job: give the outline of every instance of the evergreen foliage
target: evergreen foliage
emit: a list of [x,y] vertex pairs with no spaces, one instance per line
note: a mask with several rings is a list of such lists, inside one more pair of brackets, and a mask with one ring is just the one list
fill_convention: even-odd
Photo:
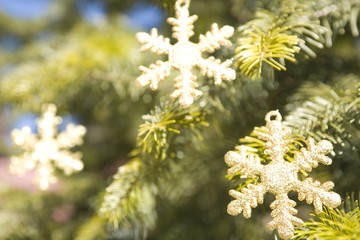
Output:
[[[339,187],[351,191],[347,186],[354,184],[359,184],[355,172],[359,171],[359,157],[358,148],[360,141],[360,123],[359,80],[358,76],[351,74],[336,77],[328,84],[317,82],[306,82],[291,96],[290,101],[292,103],[287,105],[287,109],[292,109],[287,116],[285,124],[294,129],[295,132],[301,136],[312,137],[317,140],[326,139],[333,143],[337,161],[334,161],[332,168],[334,173],[334,178],[341,179]],[[343,172],[339,172],[338,169],[343,169]]]
[[[262,154],[265,142],[257,137],[264,130],[264,116],[269,110],[279,109],[284,119],[284,125],[292,129],[286,159],[292,162],[294,153],[305,146],[305,138],[326,139],[334,144],[333,162],[331,166],[311,173],[316,178],[335,181],[335,191],[344,196],[346,192],[358,192],[360,184],[358,173],[360,169],[360,129],[359,22],[360,0],[275,0],[191,0],[190,13],[200,16],[194,30],[194,40],[214,22],[233,26],[237,31],[231,39],[233,46],[215,51],[213,56],[222,60],[233,58],[237,75],[235,80],[216,87],[196,70],[198,89],[204,93],[188,108],[181,107],[176,100],[170,101],[167,96],[174,90],[172,81],[164,81],[157,91],[136,87],[135,79],[141,74],[137,66],[153,63],[159,58],[139,51],[141,45],[136,43],[135,34],[143,29],[133,29],[128,11],[136,2],[162,9],[166,17],[173,16],[175,0],[153,0],[149,2],[125,0],[72,0],[54,1],[42,17],[27,20],[17,19],[0,11],[0,40],[8,36],[20,42],[15,49],[8,49],[0,42],[0,132],[5,136],[0,145],[0,239],[26,239],[47,240],[74,239],[78,240],[113,239],[274,239],[273,235],[265,230],[264,219],[268,218],[270,199],[264,198],[264,205],[254,210],[253,219],[226,215],[226,206],[230,199],[227,192],[232,188],[241,189],[250,183],[256,184],[259,180],[238,175],[226,176],[225,153],[236,146],[239,138],[250,153],[258,155],[265,165],[270,161],[267,155]],[[61,182],[49,192],[38,192],[26,186],[20,187],[6,176],[6,158],[14,153],[5,138],[25,112],[39,114],[43,103],[55,103],[61,116],[72,114],[87,130],[84,145],[75,150],[83,152],[84,170],[70,177],[57,173]],[[296,239],[351,239],[359,234],[359,204],[352,198],[347,198],[342,208],[332,210],[328,209],[298,229]],[[81,13],[85,6],[98,1],[105,6],[105,14],[101,22],[91,23],[85,21]],[[167,23],[158,28],[161,35],[170,36],[172,31]],[[299,215],[308,215],[309,208],[299,208]],[[31,181],[27,175],[18,181]]]
[[360,219],[359,200],[354,198],[354,193],[351,196],[346,198],[343,205],[339,208],[333,209],[329,209],[325,207],[324,212],[314,215],[315,219],[311,219],[311,221],[305,223],[305,225],[297,230],[294,239],[309,239],[311,240],[320,239],[324,240],[331,239],[347,240],[358,239],[360,228]]
[[[295,54],[302,50],[306,56],[316,57],[316,54],[312,48],[323,48],[324,45],[331,47],[334,36],[338,33],[343,33],[345,26],[349,23],[354,36],[358,36],[357,20],[360,9],[360,2],[356,1],[343,1],[334,3],[329,5],[325,5],[320,1],[316,3],[312,1],[274,1],[270,5],[270,11],[259,8],[255,13],[255,18],[247,23],[239,27],[239,36],[236,51],[237,65],[243,73],[254,79],[260,77],[263,61],[278,70],[286,70],[285,66],[285,60],[296,62]],[[277,61],[273,58],[280,59]]]
[[[114,177],[114,181],[107,187],[104,195],[104,199],[99,209],[99,213],[110,221],[118,229],[120,221],[123,226],[128,227],[135,223],[136,224],[140,223],[148,228],[152,228],[155,224],[155,198],[159,191],[157,184],[162,181],[169,180],[166,176],[172,167],[172,162],[179,158],[182,153],[183,149],[181,145],[187,144],[190,139],[194,141],[203,141],[200,132],[200,127],[208,125],[204,118],[204,114],[196,107],[184,108],[173,102],[164,102],[148,114],[143,116],[144,123],[141,124],[138,131],[137,142],[138,147],[132,151],[133,158],[125,165],[120,167]],[[184,136],[183,131],[188,129],[192,132]]]

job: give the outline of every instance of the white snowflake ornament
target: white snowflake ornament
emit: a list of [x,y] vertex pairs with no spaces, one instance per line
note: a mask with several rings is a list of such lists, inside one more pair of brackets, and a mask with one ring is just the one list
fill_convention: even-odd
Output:
[[235,79],[235,71],[229,67],[233,63],[230,59],[223,62],[213,57],[206,59],[202,58],[202,52],[212,52],[217,49],[222,45],[231,47],[231,43],[228,39],[234,34],[234,28],[230,26],[225,26],[219,29],[217,24],[213,23],[211,31],[204,35],[200,35],[199,43],[195,44],[188,40],[194,34],[193,29],[193,24],[197,19],[196,15],[190,16],[188,11],[190,0],[178,0],[175,4],[176,18],[168,18],[168,22],[173,25],[173,32],[172,36],[179,41],[175,45],[171,45],[169,39],[158,35],[157,29],[153,28],[149,34],[142,32],[136,34],[137,40],[142,44],[141,51],[149,50],[159,55],[164,54],[168,54],[168,60],[164,62],[159,60],[155,64],[151,64],[149,68],[142,66],[138,67],[143,73],[136,80],[137,84],[142,87],[149,85],[152,90],[157,90],[159,81],[169,76],[172,68],[178,70],[179,74],[175,79],[175,91],[169,96],[172,98],[179,98],[179,103],[184,107],[189,107],[193,102],[195,97],[201,96],[202,92],[196,89],[196,77],[191,72],[193,67],[197,66],[202,74],[214,79],[215,85],[220,85],[223,80],[230,81]]
[[70,152],[68,149],[78,145],[82,144],[82,139],[86,132],[86,128],[80,125],[68,124],[65,131],[57,135],[57,126],[61,123],[62,119],[56,115],[56,106],[53,104],[45,104],[42,108],[43,112],[42,117],[37,120],[39,136],[32,133],[30,127],[24,127],[20,130],[16,129],[11,132],[11,138],[16,145],[24,150],[23,154],[19,156],[13,156],[10,160],[10,172],[22,176],[27,170],[35,169],[35,182],[41,190],[47,190],[52,182],[54,183],[58,180],[54,174],[54,165],[58,168],[63,170],[67,175],[82,170],[83,166],[81,159],[82,154],[78,152],[74,153]]
[[271,162],[266,165],[262,165],[258,156],[247,153],[245,146],[240,146],[239,151],[229,151],[225,156],[225,162],[232,166],[228,171],[229,174],[239,173],[248,177],[258,176],[261,182],[257,185],[253,184],[248,185],[240,191],[230,190],[229,194],[236,199],[230,202],[228,206],[228,213],[232,215],[236,215],[242,212],[245,218],[251,217],[251,208],[255,208],[259,204],[263,203],[264,194],[268,192],[274,194],[276,198],[270,206],[272,210],[271,215],[274,219],[268,223],[267,227],[271,230],[277,229],[280,237],[284,239],[291,239],[294,234],[294,225],[300,226],[304,223],[301,219],[294,216],[297,212],[295,208],[296,202],[288,198],[288,191],[297,191],[299,200],[305,200],[309,204],[313,203],[316,213],[322,212],[322,205],[332,208],[341,204],[341,198],[337,193],[330,191],[334,186],[333,182],[329,181],[321,185],[320,182],[316,181],[309,177],[302,181],[298,180],[298,171],[303,170],[309,172],[318,166],[319,162],[326,165],[330,165],[333,161],[325,155],[332,152],[333,146],[329,141],[323,140],[317,143],[310,137],[307,141],[307,149],[303,148],[295,154],[293,162],[284,161],[284,154],[289,151],[287,144],[287,137],[291,134],[291,130],[287,128],[283,129],[281,125],[281,114],[277,111],[271,111],[266,116],[266,126],[268,133],[259,135],[260,138],[266,141],[264,153],[270,156]]

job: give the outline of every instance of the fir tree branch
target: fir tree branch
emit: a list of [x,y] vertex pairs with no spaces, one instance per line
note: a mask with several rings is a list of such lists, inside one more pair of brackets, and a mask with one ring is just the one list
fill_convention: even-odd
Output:
[[[308,55],[315,56],[315,54],[308,45],[309,44],[318,48],[323,48],[322,44],[320,40],[322,36],[325,32],[325,28],[319,25],[318,21],[310,20],[307,16],[308,13],[300,8],[295,11],[296,6],[289,5],[293,6],[289,8],[282,7],[280,11],[279,15],[265,10],[258,10],[255,15],[255,19],[238,28],[240,35],[238,41],[238,45],[235,51],[236,64],[241,70],[241,72],[254,79],[255,77],[259,78],[261,73],[262,63],[264,62],[278,70],[286,70],[284,60],[295,62],[295,53],[298,53],[301,49]],[[274,60],[279,58],[279,61]]]
[[359,77],[352,75],[338,76],[331,85],[315,82],[308,82],[302,85],[297,91],[289,100],[290,103],[286,108],[291,110],[285,119],[284,124],[293,128],[295,133],[308,137],[312,137],[317,140],[322,139],[326,139],[332,142],[334,146],[334,151],[336,154],[336,161],[334,161],[332,171],[338,183],[336,185],[342,189],[351,190],[351,186],[358,183],[358,172],[360,168],[358,147],[360,143],[360,102],[359,93],[360,81]]
[[152,186],[144,180],[144,170],[139,158],[135,158],[125,165],[120,167],[114,176],[114,180],[107,188],[100,207],[98,211],[100,215],[105,218],[117,228],[118,228],[120,224],[123,226],[128,227],[137,223],[144,225],[149,228],[153,227],[155,223],[155,192]]
[[360,0],[342,0],[340,1],[331,1],[326,5],[319,1],[315,7],[316,11],[309,17],[315,19],[320,19],[323,26],[327,28],[327,31],[325,35],[325,41],[327,48],[332,46],[333,39],[336,34],[343,34],[345,31],[345,27],[348,23],[349,25],[353,36],[358,36],[359,32],[357,24],[358,17],[360,10]]
[[283,33],[288,29],[286,28],[282,28],[275,25],[268,30],[264,32],[254,25],[252,30],[244,33],[249,36],[241,38],[238,41],[239,46],[235,49],[236,53],[237,65],[241,69],[241,73],[248,75],[251,79],[260,78],[262,63],[264,62],[278,70],[286,70],[286,68],[280,63],[273,59],[276,58],[282,58],[291,61],[295,61],[294,53],[299,51],[299,49],[296,45],[298,44],[298,38],[294,35],[288,35]]
[[343,34],[345,26],[349,23],[353,35],[356,36],[360,33],[357,26],[357,21],[360,10],[360,0],[350,0],[334,1],[330,0],[325,2],[301,1],[275,1],[272,12],[262,9],[258,9],[255,14],[255,18],[239,28],[239,36],[235,56],[236,64],[240,69],[242,73],[253,79],[260,78],[263,63],[267,63],[272,67],[278,70],[286,70],[285,64],[285,60],[296,62],[295,53],[302,52],[305,56],[316,57],[313,48],[323,48],[324,44],[328,47],[332,47],[332,42],[337,33]]
[[106,230],[107,221],[97,215],[94,215],[94,216],[87,220],[78,230],[74,239],[75,240],[95,240],[93,239],[102,240],[106,240],[107,238],[107,234],[108,234]]
[[177,102],[170,102],[160,103],[160,106],[155,106],[155,109],[148,114],[143,116],[144,123],[140,125],[137,139],[138,145],[142,150],[148,154],[155,154],[154,158],[162,160],[166,158],[166,150],[168,149],[170,140],[174,134],[180,134],[182,128],[189,128],[201,141],[202,137],[199,131],[200,127],[204,126],[208,126],[208,124],[205,120],[205,112],[202,112],[196,105],[186,109],[179,106]]
[[293,109],[287,116],[284,123],[295,130],[297,134],[313,137],[315,140],[326,139],[336,144],[344,145],[353,141],[352,133],[355,135],[360,129],[359,119],[360,103],[358,88],[360,87],[359,78],[353,75],[341,76],[335,79],[335,84],[332,86],[317,82],[318,83],[309,82],[305,83],[302,87],[298,89],[297,93],[293,95],[291,100],[292,104],[287,105],[287,109]]
[[306,239],[309,240],[315,240],[319,239],[324,240],[336,239],[343,240],[352,240],[357,239],[360,234],[360,215],[359,202],[352,196],[347,198],[342,205],[344,206],[334,209],[330,209],[324,206],[324,211],[319,214],[314,214],[315,219],[311,219],[311,221],[305,223],[303,227],[296,229],[294,240]]
[[[140,224],[148,228],[154,227],[156,217],[155,208],[155,199],[158,194],[158,185],[165,176],[162,170],[171,167],[172,160],[177,158],[176,151],[184,142],[185,140],[177,141],[177,137],[190,139],[194,138],[201,140],[200,128],[208,125],[204,118],[205,113],[199,110],[199,107],[193,106],[185,109],[175,102],[170,102],[162,103],[147,115],[143,116],[144,123],[139,126],[137,141],[138,147],[131,153],[133,157],[131,161],[120,167],[115,175],[112,183],[107,187],[99,210],[99,214],[104,217],[116,227],[120,225],[127,226],[131,226],[135,224]],[[183,132],[185,128],[191,130],[186,136]]]

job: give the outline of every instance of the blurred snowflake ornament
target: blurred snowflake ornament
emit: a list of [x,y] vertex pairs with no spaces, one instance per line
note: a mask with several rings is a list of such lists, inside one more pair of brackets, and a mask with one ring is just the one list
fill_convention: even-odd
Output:
[[68,124],[65,131],[57,135],[57,127],[62,121],[61,117],[56,116],[56,106],[53,104],[45,104],[41,107],[43,112],[41,118],[37,120],[39,136],[32,133],[29,127],[24,127],[20,130],[16,129],[11,132],[11,138],[16,145],[24,150],[23,154],[19,156],[13,156],[10,160],[10,172],[21,176],[28,170],[35,169],[35,182],[42,191],[48,189],[50,184],[57,181],[54,171],[55,167],[63,170],[68,175],[78,171],[82,170],[83,166],[81,159],[82,154],[80,152],[72,153],[68,149],[78,145],[82,144],[82,139],[86,132],[86,128],[80,125]]
[[295,208],[296,202],[288,198],[288,191],[297,191],[299,200],[305,200],[309,204],[313,203],[315,208],[315,212],[320,213],[322,210],[322,205],[332,208],[341,204],[341,198],[337,193],[330,191],[334,186],[333,182],[329,181],[321,185],[319,181],[315,181],[311,178],[307,178],[303,181],[298,180],[297,174],[300,170],[304,170],[308,172],[317,167],[319,162],[326,165],[330,165],[332,161],[326,154],[332,152],[333,146],[329,141],[323,140],[317,143],[310,137],[307,141],[307,149],[301,148],[299,152],[295,153],[293,162],[284,161],[284,154],[289,151],[287,144],[287,138],[291,133],[291,129],[281,127],[281,114],[277,111],[271,111],[266,116],[266,126],[268,133],[259,134],[259,138],[266,141],[264,153],[270,156],[271,162],[266,165],[262,165],[258,156],[251,154],[247,152],[245,146],[240,146],[238,151],[229,151],[225,156],[225,162],[232,166],[228,171],[229,174],[239,173],[248,177],[259,176],[261,182],[258,184],[249,184],[246,188],[242,188],[240,192],[235,190],[230,190],[229,194],[236,199],[230,202],[228,206],[228,213],[232,215],[236,215],[242,212],[245,218],[251,217],[251,208],[255,208],[259,202],[259,204],[263,203],[264,194],[268,192],[275,195],[275,200],[270,206],[272,210],[271,215],[274,219],[268,223],[267,227],[271,230],[277,229],[279,236],[284,239],[291,239],[294,234],[294,225],[300,226],[304,223],[301,219],[294,216],[297,212]]
[[168,22],[173,25],[173,32],[172,36],[179,41],[175,45],[171,45],[169,39],[158,35],[157,29],[153,28],[149,34],[141,32],[136,35],[138,41],[143,44],[141,51],[149,50],[159,55],[164,54],[168,54],[168,61],[163,62],[159,60],[154,64],[151,64],[149,68],[142,66],[139,68],[143,73],[137,79],[137,84],[142,87],[149,85],[152,90],[157,90],[159,81],[170,75],[170,70],[173,68],[178,70],[179,74],[175,79],[175,91],[169,96],[172,98],[179,98],[179,103],[184,107],[189,107],[193,102],[195,97],[201,96],[202,92],[196,89],[196,77],[191,73],[192,68],[196,66],[199,68],[202,75],[206,75],[210,78],[214,78],[216,85],[220,85],[223,80],[230,81],[235,79],[235,71],[229,67],[233,63],[230,59],[223,62],[213,57],[206,59],[202,58],[202,52],[213,52],[222,45],[227,46],[231,46],[231,42],[227,39],[233,35],[234,31],[233,27],[229,26],[225,26],[219,29],[217,24],[214,23],[211,28],[211,32],[208,32],[204,35],[200,35],[199,43],[195,44],[188,40],[194,34],[193,29],[193,24],[197,19],[196,15],[190,16],[188,11],[190,0],[177,0],[175,4],[176,18],[168,18]]

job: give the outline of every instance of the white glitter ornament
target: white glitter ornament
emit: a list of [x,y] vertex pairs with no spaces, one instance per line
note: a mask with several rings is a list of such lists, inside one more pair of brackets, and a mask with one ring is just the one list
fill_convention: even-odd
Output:
[[195,97],[201,96],[202,92],[196,89],[196,78],[191,71],[194,66],[200,68],[201,75],[206,75],[210,78],[214,78],[215,85],[220,85],[223,80],[230,81],[235,79],[235,71],[229,67],[232,63],[231,59],[223,62],[213,57],[206,59],[202,58],[202,52],[213,52],[222,45],[227,46],[231,46],[231,42],[227,39],[232,36],[234,32],[234,28],[230,26],[225,26],[219,29],[217,24],[214,23],[211,28],[211,32],[208,32],[204,35],[200,35],[198,44],[190,42],[189,38],[194,34],[193,29],[193,24],[197,19],[197,15],[189,16],[188,6],[191,0],[178,0],[175,4],[176,18],[168,18],[168,22],[173,25],[173,32],[172,36],[179,41],[175,45],[171,45],[169,39],[158,35],[157,29],[153,28],[149,34],[142,32],[136,34],[137,40],[143,45],[141,51],[149,50],[159,55],[164,54],[168,54],[168,60],[164,62],[159,60],[155,64],[151,64],[149,68],[142,66],[138,67],[143,73],[136,80],[137,84],[142,87],[149,85],[152,90],[157,90],[159,81],[169,76],[172,68],[177,69],[180,73],[175,79],[175,91],[169,96],[172,98],[179,98],[179,103],[184,107],[189,107],[193,102]]
[[[266,127],[269,133],[260,133],[258,137],[266,141],[265,146],[267,149],[263,152],[270,156],[271,162],[266,165],[262,165],[258,156],[247,153],[245,146],[240,146],[238,151],[229,151],[225,156],[225,162],[232,166],[227,172],[232,175],[239,173],[248,177],[259,176],[261,181],[258,185],[250,184],[240,191],[230,190],[229,194],[236,199],[230,202],[228,206],[228,213],[232,215],[236,215],[242,212],[245,218],[251,217],[251,208],[255,208],[259,204],[263,203],[264,194],[268,192],[274,194],[276,198],[270,206],[272,210],[271,215],[274,219],[266,225],[271,230],[277,229],[279,236],[284,239],[291,239],[294,235],[294,225],[300,226],[304,223],[301,219],[294,216],[297,212],[295,208],[296,202],[288,198],[288,191],[297,191],[299,200],[305,200],[309,204],[313,203],[316,213],[322,212],[322,205],[332,208],[341,204],[341,198],[336,192],[328,191],[334,187],[333,182],[329,181],[321,185],[319,181],[315,181],[311,178],[307,178],[303,181],[298,180],[297,174],[300,170],[304,170],[308,172],[317,167],[319,162],[326,165],[330,165],[333,161],[325,155],[332,152],[333,146],[329,141],[323,140],[317,143],[310,137],[307,141],[307,149],[301,148],[299,152],[295,153],[294,161],[290,163],[284,160],[284,154],[289,151],[287,144],[287,138],[291,133],[291,129],[281,127],[281,116],[278,111],[271,111],[266,116]],[[271,117],[275,117],[274,121]]]
[[42,107],[43,113],[40,119],[37,120],[39,136],[32,134],[29,127],[24,127],[20,130],[16,129],[11,132],[11,138],[15,144],[25,151],[22,155],[11,157],[9,171],[14,174],[23,175],[27,170],[35,169],[35,182],[42,191],[48,189],[51,183],[54,183],[58,180],[54,174],[54,165],[58,168],[63,170],[68,175],[78,171],[82,170],[83,166],[81,159],[82,155],[80,152],[72,153],[68,149],[78,145],[82,144],[82,139],[86,132],[86,128],[80,125],[68,124],[65,131],[57,135],[57,126],[61,123],[62,119],[56,115],[56,106],[53,104],[44,104]]

